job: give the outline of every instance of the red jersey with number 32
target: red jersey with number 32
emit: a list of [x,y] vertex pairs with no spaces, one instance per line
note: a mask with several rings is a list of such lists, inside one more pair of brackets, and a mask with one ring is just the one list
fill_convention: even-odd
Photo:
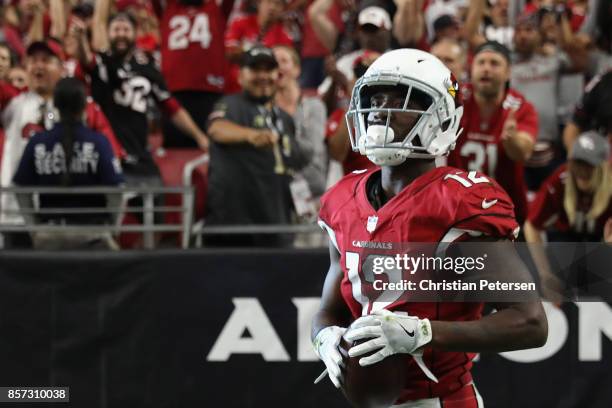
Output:
[[[496,182],[477,172],[468,172],[449,167],[440,167],[423,174],[377,210],[373,208],[367,196],[366,186],[368,179],[380,169],[354,172],[346,176],[321,198],[320,224],[329,234],[340,255],[340,262],[344,275],[341,284],[341,293],[354,319],[382,308],[432,320],[455,321],[467,321],[481,318],[483,303],[454,303],[410,302],[408,294],[382,301],[383,292],[378,292],[370,298],[373,276],[368,256],[376,252],[376,248],[384,249],[385,256],[394,256],[394,249],[409,243],[430,243],[452,242],[472,236],[483,235],[514,240],[519,227],[515,220],[512,201]],[[437,384],[429,380],[409,355],[405,361],[409,366],[406,385],[399,402],[446,396],[472,381],[470,370],[474,354],[461,352],[448,352],[426,349],[423,358],[426,365],[439,380]],[[399,279],[406,275],[410,271],[400,271]],[[389,282],[399,278],[388,275]],[[401,255],[402,249],[395,252]]]
[[204,0],[201,6],[187,6],[176,0],[167,0],[165,9],[162,15],[160,28],[161,32],[161,68],[169,90],[174,92],[183,90],[204,91],[219,93],[223,92],[227,66],[223,41],[225,26],[225,17],[215,0]]
[[455,149],[448,156],[448,165],[467,170],[476,170],[494,178],[506,191],[513,201],[516,208],[516,218],[522,223],[527,217],[527,189],[525,181],[523,163],[511,160],[506,154],[502,140],[502,131],[506,120],[511,110],[516,110],[517,129],[531,135],[535,141],[538,131],[538,118],[534,107],[519,93],[511,89],[507,93],[502,103],[488,121],[481,119],[478,105],[471,90],[467,88],[465,99],[464,113],[460,125],[463,131],[457,141]]

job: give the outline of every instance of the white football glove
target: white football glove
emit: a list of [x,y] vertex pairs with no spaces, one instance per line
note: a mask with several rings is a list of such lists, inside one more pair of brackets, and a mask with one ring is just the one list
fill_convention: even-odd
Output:
[[357,340],[370,339],[353,347],[348,351],[349,357],[356,357],[376,351],[370,356],[361,358],[358,363],[362,366],[367,366],[380,362],[385,358],[394,354],[401,353],[412,354],[419,366],[431,380],[437,382],[436,378],[424,364],[422,358],[422,347],[432,341],[432,331],[430,321],[412,316],[402,315],[384,309],[376,311],[370,315],[364,316],[353,322],[343,338],[350,343]]
[[336,388],[340,388],[342,379],[342,373],[340,367],[344,365],[343,360],[338,348],[342,337],[347,329],[339,326],[328,326],[321,330],[317,335],[314,341],[313,346],[316,354],[324,363],[327,369],[328,376]]

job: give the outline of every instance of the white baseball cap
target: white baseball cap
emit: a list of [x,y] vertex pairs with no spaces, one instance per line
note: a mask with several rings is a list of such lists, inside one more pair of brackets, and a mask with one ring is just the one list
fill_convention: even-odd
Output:
[[383,28],[387,30],[391,30],[392,26],[391,19],[388,12],[383,8],[376,6],[371,6],[365,8],[361,10],[358,16],[358,22],[359,26],[370,24],[375,26],[379,28]]

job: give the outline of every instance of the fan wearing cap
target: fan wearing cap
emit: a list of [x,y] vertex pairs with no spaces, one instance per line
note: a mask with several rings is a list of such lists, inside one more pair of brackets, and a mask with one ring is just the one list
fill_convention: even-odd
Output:
[[[208,133],[211,139],[207,210],[207,225],[256,224],[289,224],[292,206],[289,188],[292,173],[303,168],[312,159],[312,150],[309,155],[301,151],[295,139],[295,126],[291,116],[275,105],[274,96],[278,86],[278,64],[272,49],[256,46],[245,52],[242,59],[239,79],[243,92],[224,96],[215,106],[209,118]],[[280,236],[251,236],[244,235],[227,238],[210,237],[207,245],[243,245],[258,246],[281,245],[285,243],[285,238]]]
[[612,228],[612,176],[608,159],[610,155],[610,148],[606,140],[595,131],[589,131],[582,134],[576,139],[567,164],[561,166],[545,180],[530,208],[528,220],[525,224],[525,236],[528,242],[542,243],[542,232],[549,232],[549,240],[560,241],[600,241],[605,238],[611,241],[610,230],[604,238],[605,225],[609,224],[608,229]]
[[[369,6],[360,11],[358,15],[358,20],[357,41],[360,48],[339,58],[336,63],[336,71],[330,74],[318,88],[318,94],[325,95],[323,99],[328,99],[327,92],[332,92],[340,99],[346,98],[350,92],[350,87],[346,88],[355,78],[353,71],[355,61],[366,53],[371,51],[382,54],[391,48],[391,33],[392,25],[390,15],[384,8],[377,6]],[[337,77],[342,76],[341,86],[339,86]],[[327,110],[332,111],[329,106]],[[338,106],[331,106],[334,109]]]
[[[5,187],[9,186],[25,147],[30,137],[36,133],[45,129],[51,129],[59,118],[55,109],[52,98],[55,87],[64,72],[62,47],[56,41],[49,40],[32,43],[27,50],[26,68],[29,79],[29,90],[16,96],[11,99],[3,113],[3,125],[6,132],[6,138],[3,148],[3,155],[1,175],[1,185]],[[89,98],[85,107],[85,121],[87,126],[104,135],[109,139],[115,155],[119,157],[123,154],[123,150],[99,107]],[[14,209],[18,207],[13,194],[3,194],[0,207],[4,209]],[[20,216],[3,212],[0,216],[0,221],[16,224],[24,222]],[[11,245],[12,238],[4,241],[7,246]]]
[[538,129],[538,117],[533,107],[519,92],[507,87],[510,76],[510,51],[498,42],[486,42],[475,50],[471,69],[472,87],[466,88],[464,113],[461,123],[464,132],[457,141],[457,145],[448,158],[449,165],[463,169],[480,171],[494,178],[506,191],[514,203],[517,220],[522,224],[526,218],[527,210],[527,190],[524,178],[524,163],[532,154]]
[[233,64],[230,69],[225,90],[226,93],[234,93],[240,91],[239,74],[239,65],[243,52],[256,45],[261,45],[271,48],[278,45],[293,46],[293,39],[283,24],[282,18],[286,5],[285,0],[258,0],[253,2],[256,4],[256,12],[235,19],[226,30],[224,40],[226,56]]

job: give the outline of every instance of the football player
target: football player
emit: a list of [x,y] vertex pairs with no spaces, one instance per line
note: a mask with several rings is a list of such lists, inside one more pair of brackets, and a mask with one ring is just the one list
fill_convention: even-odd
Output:
[[[547,322],[541,301],[494,303],[495,313],[482,317],[483,303],[454,303],[410,302],[405,295],[398,298],[378,297],[370,290],[373,273],[366,255],[369,248],[394,248],[395,243],[426,242],[447,244],[459,241],[513,241],[518,233],[511,200],[496,182],[475,171],[468,172],[449,167],[435,167],[434,158],[447,154],[453,147],[459,134],[459,125],[463,111],[458,82],[441,61],[429,53],[411,49],[400,49],[386,53],[376,60],[354,87],[347,118],[355,130],[350,135],[352,147],[381,168],[351,172],[323,196],[319,223],[330,235],[330,267],[325,281],[320,308],[313,320],[312,337],[316,353],[326,366],[329,377],[337,388],[342,384],[342,358],[338,347],[343,337],[350,344],[360,343],[350,348],[349,357],[358,357],[361,367],[374,364],[393,354],[404,353],[408,367],[405,388],[393,407],[482,407],[482,400],[473,383],[470,371],[474,353],[508,351],[542,346],[547,338]],[[501,265],[501,269],[528,273],[515,251],[489,253],[487,264]]]

